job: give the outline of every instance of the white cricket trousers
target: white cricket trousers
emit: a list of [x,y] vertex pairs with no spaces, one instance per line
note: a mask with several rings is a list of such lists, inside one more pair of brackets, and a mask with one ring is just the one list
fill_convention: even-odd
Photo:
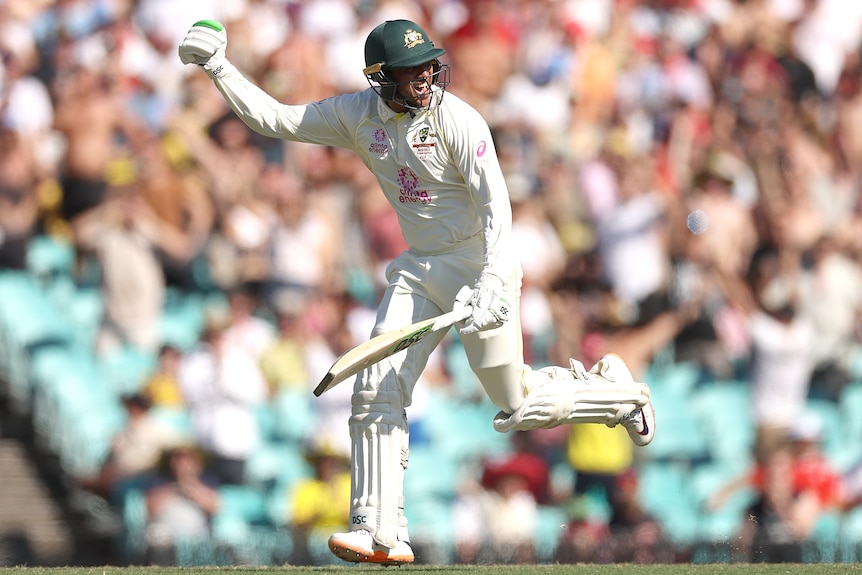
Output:
[[[350,431],[352,447],[351,464],[352,472],[350,530],[368,530],[377,543],[392,549],[398,540],[408,540],[403,498],[404,471],[408,463],[409,444],[406,408],[411,404],[414,387],[432,352],[445,336],[445,331],[427,336],[419,343],[366,369],[357,376],[352,401]],[[482,244],[478,236],[446,254],[424,255],[413,252],[404,252],[387,267],[386,274],[389,283],[378,310],[372,336],[450,311],[459,290],[464,285],[473,286],[482,270]],[[517,303],[507,322],[501,327],[461,337],[469,363],[492,402],[505,412],[512,413],[523,403],[528,390],[525,382],[532,370],[523,363],[522,337]],[[494,269],[504,277],[510,301],[517,302],[520,295],[521,271],[517,263],[508,263]]]
[[[374,335],[451,311],[457,293],[463,285],[473,287],[482,269],[482,244],[480,238],[476,237],[466,242],[456,251],[440,255],[420,255],[405,251],[387,267],[386,276],[389,284],[378,309]],[[522,275],[518,263],[495,265],[495,271],[503,276],[510,301],[515,303],[510,318],[502,327],[466,336],[460,336],[470,365],[492,402],[502,410],[511,413],[521,405],[526,395],[525,379],[532,368],[523,364],[523,342],[518,305]],[[410,405],[414,386],[425,367],[429,357],[445,335],[446,331],[427,335],[423,341],[389,360],[376,378],[360,377],[358,390],[375,388],[401,391],[403,408]],[[381,378],[392,381],[374,381]]]

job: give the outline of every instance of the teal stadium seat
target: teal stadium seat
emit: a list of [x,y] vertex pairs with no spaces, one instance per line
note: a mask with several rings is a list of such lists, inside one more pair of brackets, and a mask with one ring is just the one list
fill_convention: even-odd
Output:
[[223,485],[218,488],[220,503],[216,518],[223,519],[235,519],[247,524],[262,524],[268,522],[267,502],[262,490],[246,485]]
[[702,368],[695,362],[656,362],[647,369],[646,381],[650,386],[651,391],[657,392],[663,396],[669,395],[678,398],[688,397],[695,389],[702,377]]
[[269,441],[261,444],[248,460],[246,466],[246,483],[252,486],[262,488],[274,485],[291,486],[301,479],[312,476],[313,470],[304,455],[304,451],[300,444],[291,442],[273,442]]
[[39,284],[28,273],[12,270],[0,270],[0,374],[7,387],[5,391],[15,411],[23,414],[30,413],[32,394],[29,355],[36,350],[51,346],[64,345],[75,339],[74,331],[57,308],[53,305]]
[[687,397],[664,392],[659,388],[652,392],[651,401],[657,415],[659,430],[651,444],[641,455],[651,460],[667,460],[678,459],[688,461],[696,461],[708,458],[710,446],[705,430],[704,423],[690,407],[691,400]]
[[[836,469],[844,469],[859,461],[862,456],[862,445],[858,440],[851,440],[851,434],[854,426],[853,422],[847,422],[842,411],[840,404],[824,399],[808,399],[806,406],[806,411],[814,414],[823,422],[821,445],[823,452]],[[851,417],[857,419],[861,416],[858,412]]]
[[97,363],[105,378],[114,397],[119,397],[125,394],[137,392],[141,389],[147,377],[154,372],[158,364],[157,352],[153,351],[145,351],[126,345],[106,356],[98,358]]
[[745,466],[736,466],[723,462],[698,465],[692,471],[689,479],[695,507],[700,511],[697,537],[704,542],[725,542],[733,540],[739,529],[747,508],[753,501],[755,494],[753,488],[746,487],[734,492],[721,507],[715,510],[707,510],[708,502],[721,488],[746,474],[750,470]]
[[146,535],[147,512],[144,492],[140,489],[131,489],[125,492],[120,506],[123,528],[118,537],[118,546],[123,557],[128,564],[143,564],[147,552]]
[[445,341],[444,354],[445,364],[451,380],[451,388],[449,392],[452,396],[463,399],[476,398],[483,394],[481,385],[469,365],[467,357],[463,349],[463,345],[459,338],[452,338]]
[[188,305],[177,307],[169,306],[165,307],[159,320],[159,330],[161,341],[175,346],[183,350],[189,350],[195,346],[199,339],[203,329],[204,322],[202,310],[198,309],[193,305]]
[[640,466],[640,499],[645,509],[660,522],[673,544],[683,546],[691,544],[696,536],[699,519],[699,510],[696,505],[689,483],[690,466],[679,462],[646,462]]
[[847,544],[862,545],[862,505],[847,512],[842,519],[840,530],[840,538],[843,543]]
[[[845,387],[839,399],[839,409],[841,424],[841,440],[847,448],[857,450],[856,455],[852,463],[862,461],[862,414],[862,381],[855,381]],[[849,468],[849,464],[839,465],[843,469]]]
[[427,498],[431,497],[451,501],[455,496],[461,479],[462,465],[459,461],[445,456],[432,446],[423,446],[410,449],[408,460],[408,465],[405,475],[405,497],[409,499],[415,498]]
[[307,389],[283,388],[276,392],[275,396],[271,398],[267,407],[268,412],[266,416],[270,418],[268,428],[275,441],[303,442],[316,421],[316,406],[313,401],[314,397]]
[[431,496],[425,497],[414,496],[405,498],[405,508],[404,512],[407,519],[411,538],[415,550],[423,550],[423,556],[429,559],[433,562],[448,563],[454,555],[454,542],[452,536],[454,524],[452,502]]
[[126,414],[102,373],[89,355],[66,348],[66,350],[45,350],[34,357],[34,402],[33,417],[37,435],[59,458],[63,466],[72,474],[87,474],[95,471],[107,452],[113,434],[124,425]]
[[79,413],[74,420],[70,419],[62,426],[65,431],[63,441],[61,441],[59,453],[62,466],[69,474],[75,477],[84,477],[91,476],[97,473],[109,452],[112,438],[123,428],[126,422],[126,415],[124,411],[104,406],[95,406],[86,410],[87,416]]
[[538,510],[536,530],[534,541],[537,563],[548,563],[553,562],[561,537],[566,532],[569,520],[566,510],[560,506],[539,505]]
[[423,415],[423,429],[427,432],[429,441],[438,452],[441,458],[450,458],[464,460],[478,457],[499,455],[507,452],[510,448],[507,436],[496,432],[493,427],[493,419],[500,410],[485,397],[474,400],[463,399],[449,396],[444,391],[438,391],[427,401],[427,407]]
[[79,286],[72,277],[62,276],[53,280],[46,288],[47,295],[55,306],[62,311],[64,316],[74,328],[76,344],[92,347],[104,312],[104,294],[99,286]]
[[61,378],[70,373],[76,373],[86,369],[82,364],[87,361],[92,365],[88,367],[95,372],[95,366],[90,354],[85,354],[74,347],[60,346],[53,346],[34,351],[29,358],[31,383],[33,390],[33,420],[37,436],[43,433],[47,435],[50,430],[56,427],[57,412],[59,408],[56,404],[57,387]]
[[292,539],[288,531],[270,522],[269,500],[265,492],[253,487],[241,485],[224,485],[219,488],[220,502],[219,509],[212,521],[213,537],[218,550],[227,550],[230,557],[229,563],[247,565],[268,565],[284,563],[292,550]]
[[751,463],[753,455],[754,435],[755,428],[752,413],[750,391],[746,381],[716,381],[700,386],[685,408],[700,421],[704,430],[712,459],[740,464]]
[[49,279],[63,276],[67,276],[71,273],[75,263],[75,248],[71,242],[52,236],[43,234],[32,237],[28,244],[25,264],[28,271],[36,277],[42,279]]
[[156,420],[177,433],[181,436],[190,440],[194,437],[190,411],[184,407],[162,406],[157,405],[150,408],[150,415]]
[[849,365],[849,374],[851,379],[858,382],[862,382],[862,345],[857,345]]

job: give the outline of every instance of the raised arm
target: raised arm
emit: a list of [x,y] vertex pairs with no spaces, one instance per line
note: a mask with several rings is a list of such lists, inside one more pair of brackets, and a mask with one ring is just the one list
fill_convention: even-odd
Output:
[[279,102],[243,75],[226,57],[227,35],[223,25],[213,20],[200,20],[193,25],[179,47],[179,57],[184,64],[196,64],[206,72],[233,111],[249,128],[262,135],[275,138],[340,147],[352,147],[352,133],[340,123],[332,98],[321,102],[303,105],[288,105]]

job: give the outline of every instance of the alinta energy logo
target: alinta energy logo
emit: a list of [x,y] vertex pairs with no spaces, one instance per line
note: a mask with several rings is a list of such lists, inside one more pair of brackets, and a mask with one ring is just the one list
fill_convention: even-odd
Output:
[[398,170],[398,181],[401,189],[399,198],[399,202],[404,204],[409,203],[415,203],[428,204],[431,198],[427,190],[419,190],[419,177],[409,168],[405,167]]
[[373,134],[374,141],[368,148],[369,152],[378,155],[382,157],[388,154],[389,148],[388,144],[385,142],[386,136],[384,129],[376,129]]

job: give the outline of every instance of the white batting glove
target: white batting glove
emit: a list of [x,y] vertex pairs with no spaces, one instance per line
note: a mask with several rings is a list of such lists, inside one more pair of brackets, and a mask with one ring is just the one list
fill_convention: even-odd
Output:
[[223,72],[227,62],[225,53],[227,41],[227,37],[223,24],[213,20],[200,20],[192,26],[182,41],[178,50],[181,61],[185,64],[195,64],[203,68],[210,78],[218,78]]
[[502,280],[496,275],[483,273],[475,285],[471,296],[467,303],[473,310],[472,315],[460,331],[461,335],[469,335],[481,331],[493,329],[500,327],[507,321],[512,310],[512,305],[509,301]]

